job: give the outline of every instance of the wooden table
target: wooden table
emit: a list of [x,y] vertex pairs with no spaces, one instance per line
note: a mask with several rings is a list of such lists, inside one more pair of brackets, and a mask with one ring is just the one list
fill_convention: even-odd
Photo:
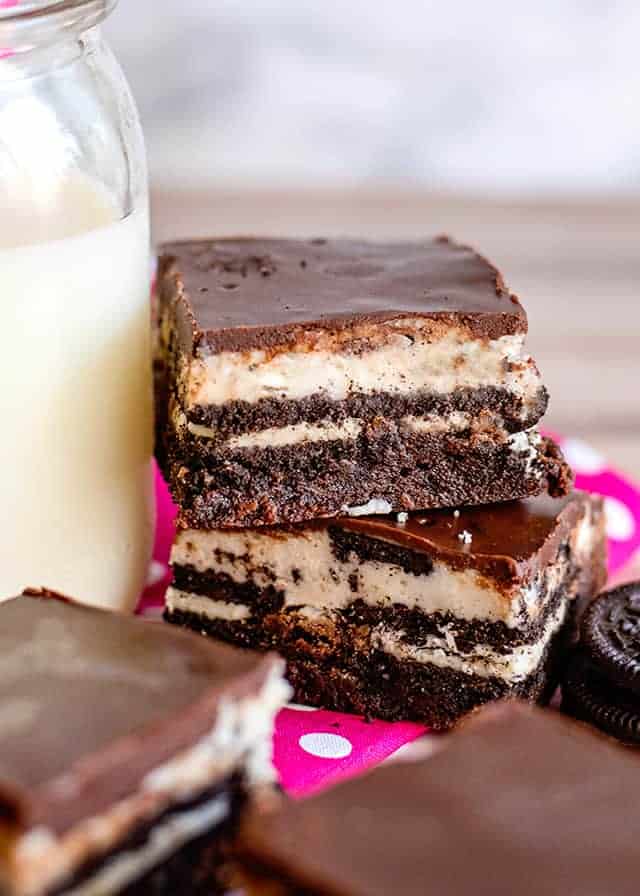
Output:
[[425,195],[394,190],[371,192],[324,191],[320,192],[211,192],[157,191],[153,197],[155,238],[159,240],[196,236],[250,233],[280,235],[357,235],[375,238],[416,238],[447,232],[482,249],[505,273],[509,285],[521,296],[530,317],[530,348],[538,361],[552,397],[546,424],[558,431],[584,438],[640,482],[640,202],[500,202]]

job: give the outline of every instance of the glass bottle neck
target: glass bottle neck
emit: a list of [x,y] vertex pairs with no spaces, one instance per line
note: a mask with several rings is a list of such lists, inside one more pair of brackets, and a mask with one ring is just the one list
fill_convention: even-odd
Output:
[[0,59],[10,58],[21,54],[37,52],[59,44],[67,43],[99,23],[106,17],[116,4],[118,0],[0,0]]

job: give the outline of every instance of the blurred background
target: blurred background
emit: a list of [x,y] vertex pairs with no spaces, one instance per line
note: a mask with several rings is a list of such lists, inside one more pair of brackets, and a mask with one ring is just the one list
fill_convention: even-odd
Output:
[[481,248],[501,266],[530,313],[531,344],[553,395],[548,426],[584,440],[640,478],[640,248],[640,5],[637,0],[487,1],[376,0],[124,0],[106,27],[137,97],[148,139],[156,239],[249,231],[301,235],[359,234],[374,237],[417,238],[447,231]]
[[110,35],[134,87],[148,138],[152,173],[157,184],[196,185],[236,182],[243,185],[376,184],[382,181],[434,189],[499,194],[623,194],[639,188],[640,137],[638,39],[640,35],[640,5],[634,0],[539,0],[535,3],[490,0],[446,3],[438,0],[145,0],[124,0],[109,24]]

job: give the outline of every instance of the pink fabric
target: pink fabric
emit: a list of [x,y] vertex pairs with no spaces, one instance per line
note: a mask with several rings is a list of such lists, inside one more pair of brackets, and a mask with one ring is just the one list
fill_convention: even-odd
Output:
[[[384,760],[406,744],[425,734],[426,730],[422,725],[410,723],[367,722],[356,716],[292,706],[282,711],[277,718],[274,742],[274,756],[283,787],[294,797],[309,795],[340,780],[360,773]],[[610,468],[604,459],[588,445],[578,440],[558,438],[566,456],[576,472],[576,487],[604,495],[609,539],[609,574],[614,576],[640,548],[640,491],[622,475]],[[164,592],[171,578],[167,562],[173,535],[174,508],[162,478],[157,473],[158,522],[153,564],[150,570],[149,583],[141,601],[139,612],[157,618],[161,611]]]

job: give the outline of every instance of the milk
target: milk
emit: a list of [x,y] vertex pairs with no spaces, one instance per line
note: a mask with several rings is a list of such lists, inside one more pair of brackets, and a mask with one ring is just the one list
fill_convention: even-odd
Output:
[[149,321],[149,238],[146,207],[122,220],[106,194],[78,174],[58,183],[54,191],[33,201],[21,189],[0,201],[0,492],[2,527],[0,534],[0,598],[14,595],[26,586],[44,586],[106,608],[132,610],[146,576],[152,541],[152,413]]

